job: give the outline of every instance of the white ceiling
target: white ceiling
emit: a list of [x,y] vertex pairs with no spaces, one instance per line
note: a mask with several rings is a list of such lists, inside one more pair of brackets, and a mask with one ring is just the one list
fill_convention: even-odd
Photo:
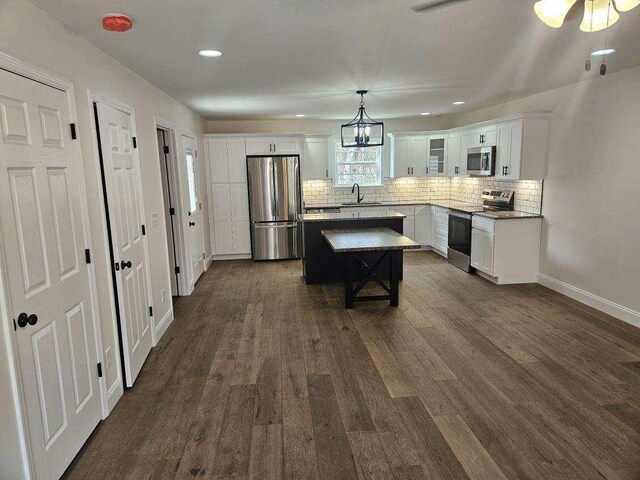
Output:
[[[354,90],[367,87],[367,112],[374,118],[407,117],[426,111],[439,114],[468,111],[599,75],[597,66],[588,74],[583,67],[588,51],[608,45],[618,50],[608,61],[609,73],[640,64],[640,7],[621,15],[619,23],[601,33],[587,34],[578,31],[581,13],[576,11],[562,29],[551,29],[538,20],[533,11],[534,0],[473,0],[426,13],[415,13],[408,7],[420,1],[416,0],[34,0],[33,2],[152,83],[209,119],[240,118],[286,118],[302,112],[311,118],[352,119],[359,103]],[[131,15],[135,28],[123,34],[104,32],[100,24],[103,14],[115,12]],[[204,58],[197,55],[200,49],[216,49],[225,52],[222,58]],[[451,105],[458,98],[468,101],[462,108]]]

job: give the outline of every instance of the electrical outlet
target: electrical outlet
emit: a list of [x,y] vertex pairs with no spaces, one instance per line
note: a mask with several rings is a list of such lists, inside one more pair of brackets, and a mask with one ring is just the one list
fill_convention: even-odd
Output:
[[164,304],[166,299],[165,290],[166,289],[161,289],[161,303]]
[[107,370],[111,368],[112,364],[112,355],[111,348],[107,348],[105,352],[105,358],[106,368]]

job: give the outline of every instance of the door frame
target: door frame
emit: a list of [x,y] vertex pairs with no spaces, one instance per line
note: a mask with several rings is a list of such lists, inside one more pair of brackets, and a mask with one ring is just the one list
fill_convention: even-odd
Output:
[[[180,147],[179,151],[179,155],[176,162],[178,173],[178,180],[181,186],[183,186],[180,197],[182,202],[183,207],[188,204],[188,198],[184,195],[188,195],[187,174],[187,168],[185,160],[185,147],[181,137],[185,136],[193,140],[195,144],[196,155],[200,154],[197,158],[198,162],[205,161],[198,145],[198,136],[194,133],[188,130],[180,129],[177,133],[180,138],[179,143]],[[184,215],[184,207],[181,213],[183,219],[181,222],[182,235],[185,247],[184,252],[189,270],[189,276],[185,275],[185,281],[187,286],[186,295],[191,295],[195,287],[195,282],[191,283],[189,279],[192,275],[192,265],[190,252],[186,246],[190,245],[188,228],[185,224],[189,221],[188,216]],[[202,188],[202,171],[198,167],[199,183],[198,187],[200,193],[208,191]],[[203,262],[203,272],[206,272],[208,268],[208,260],[205,255]],[[206,245],[205,229],[203,224],[202,233],[202,242],[204,248]],[[205,218],[202,206],[201,208],[201,219]],[[201,205],[205,205],[205,201],[200,201]],[[207,203],[209,196],[207,193]],[[207,219],[209,218],[207,213]]]
[[[183,201],[182,176],[178,156],[182,149],[181,132],[177,128],[176,124],[165,120],[156,116],[154,120],[155,127],[168,133],[169,135],[169,147],[170,151],[168,161],[170,171],[168,176],[169,188],[173,193],[172,198],[174,202],[175,214],[175,221],[174,225],[175,231],[174,243],[176,251],[176,258],[180,265],[181,269],[178,279],[178,288],[181,296],[187,296],[191,294],[193,289],[189,287],[188,262],[188,253],[186,247],[186,241],[185,216],[183,212]],[[157,145],[157,156],[159,157],[162,153]],[[175,274],[170,271],[170,266],[167,274],[172,275]],[[163,212],[164,220],[168,212]],[[164,211],[164,203],[162,208]]]
[[[119,355],[117,365],[119,378],[120,390],[124,389],[122,340],[120,335],[119,312],[119,307],[116,299],[115,280],[113,269],[113,262],[111,254],[112,248],[112,241],[110,237],[107,223],[108,205],[107,200],[102,191],[98,196],[101,209],[102,222],[104,230],[104,236],[108,240],[105,244],[105,257],[109,273],[109,290],[110,302],[113,309],[113,318],[114,338],[118,339],[117,343]],[[110,97],[88,90],[88,104],[90,115],[91,132],[94,149],[94,153],[96,164],[96,173],[99,185],[104,188],[102,175],[103,167],[101,160],[100,146],[98,140],[96,118],[94,114],[94,103],[99,102],[121,111],[131,117],[131,136],[137,138],[137,129],[135,109]],[[147,278],[147,299],[148,305],[153,305],[149,253],[147,235],[142,235],[145,264],[145,271]],[[151,315],[150,319],[152,347],[158,343],[155,317]],[[142,188],[139,194],[139,200],[145,225],[147,225],[147,220]],[[139,148],[133,148],[133,160],[138,163],[138,175],[141,175]],[[111,399],[114,403],[121,395],[116,395]],[[142,187],[142,180],[140,176],[138,180]]]
[[[0,301],[0,315],[9,361],[8,367],[14,407],[17,414],[18,442],[23,470],[27,479],[35,478],[35,471],[32,459],[31,448],[25,416],[26,409],[15,335],[16,331],[11,329],[12,311],[8,281],[6,274],[7,269],[3,242],[0,236]],[[73,83],[0,51],[0,68],[7,71],[66,93],[67,98],[70,122],[78,126],[78,117]],[[79,138],[71,141],[73,156],[78,168],[80,207],[83,224],[82,232],[85,247],[95,252],[92,246],[84,168]],[[96,350],[96,363],[104,364],[103,347],[99,317],[95,266],[93,262],[87,265]],[[106,376],[98,378],[101,402],[102,419],[107,418],[109,411],[106,387]]]

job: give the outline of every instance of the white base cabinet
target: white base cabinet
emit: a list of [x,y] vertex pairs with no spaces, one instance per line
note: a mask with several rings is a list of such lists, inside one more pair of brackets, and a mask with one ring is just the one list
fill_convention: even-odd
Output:
[[448,209],[436,206],[431,206],[432,219],[432,246],[435,251],[446,258],[447,257],[448,241],[448,220],[449,214]]
[[498,284],[533,283],[537,281],[539,258],[541,227],[542,219],[538,218],[503,220],[494,220],[486,217],[472,216],[472,233],[471,266],[475,268],[478,274]]

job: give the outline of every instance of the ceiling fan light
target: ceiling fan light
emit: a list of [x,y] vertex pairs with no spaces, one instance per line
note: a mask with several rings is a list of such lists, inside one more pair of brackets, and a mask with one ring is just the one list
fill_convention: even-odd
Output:
[[565,17],[571,8],[576,2],[578,0],[539,0],[534,6],[534,10],[539,18],[547,25],[554,28],[559,28],[563,25]]
[[615,0],[615,5],[617,10],[621,12],[625,12],[629,11],[639,5],[640,5],[640,0]]
[[617,11],[612,4],[613,0],[585,0],[585,8],[583,20],[580,26],[580,30],[587,32],[596,32],[604,29],[616,23],[620,17]]

